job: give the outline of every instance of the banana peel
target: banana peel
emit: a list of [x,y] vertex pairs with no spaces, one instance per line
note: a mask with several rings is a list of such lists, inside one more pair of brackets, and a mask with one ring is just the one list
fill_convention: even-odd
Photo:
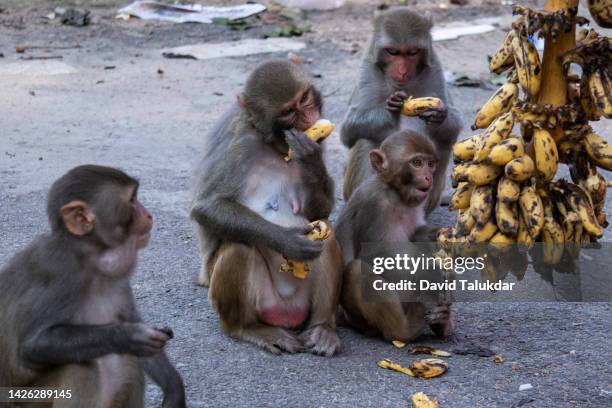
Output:
[[411,363],[410,367],[405,367],[388,359],[383,359],[377,363],[379,367],[403,373],[412,377],[425,378],[432,378],[437,377],[445,373],[448,369],[448,364],[441,359],[429,358],[427,359],[417,360]]
[[411,398],[412,408],[439,408],[438,400],[431,400],[427,395],[422,392],[419,392],[412,395]]

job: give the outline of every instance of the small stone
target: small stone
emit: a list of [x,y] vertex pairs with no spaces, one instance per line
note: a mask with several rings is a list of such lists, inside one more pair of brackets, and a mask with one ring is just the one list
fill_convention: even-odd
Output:
[[519,387],[519,391],[526,391],[531,389],[534,387],[531,384],[527,383],[525,384],[521,384]]

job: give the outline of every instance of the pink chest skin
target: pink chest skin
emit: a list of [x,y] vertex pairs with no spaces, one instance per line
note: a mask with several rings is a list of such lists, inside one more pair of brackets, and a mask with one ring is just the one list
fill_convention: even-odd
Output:
[[421,206],[413,208],[407,208],[402,206],[394,208],[386,213],[390,215],[387,220],[388,225],[392,226],[388,231],[386,238],[388,241],[393,242],[409,241],[416,229],[420,226],[424,224],[424,212],[421,204]]
[[278,304],[260,311],[259,314],[259,319],[264,323],[271,326],[280,327],[287,329],[294,329],[300,327],[307,318],[307,312],[305,309],[284,307]]

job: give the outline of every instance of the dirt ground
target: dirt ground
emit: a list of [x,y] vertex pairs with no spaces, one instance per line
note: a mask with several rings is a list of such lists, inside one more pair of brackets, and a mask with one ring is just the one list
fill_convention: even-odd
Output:
[[[207,300],[207,290],[193,284],[199,268],[196,239],[188,215],[193,173],[200,156],[203,135],[233,102],[250,70],[268,58],[287,54],[265,54],[200,61],[162,58],[161,49],[182,45],[260,37],[286,21],[276,9],[248,19],[254,28],[240,33],[220,25],[168,23],[115,19],[116,10],[128,2],[115,0],[85,1],[1,0],[0,5],[0,221],[0,265],[47,227],[43,199],[51,182],[73,166],[90,162],[120,167],[141,179],[141,197],[156,219],[151,245],[143,252],[134,286],[140,309],[148,323],[173,326],[176,336],[167,349],[185,380],[189,406],[353,406],[407,406],[409,395],[420,390],[439,400],[441,407],[612,407],[612,369],[609,362],[611,315],[610,303],[463,303],[455,305],[457,329],[455,342],[442,342],[426,335],[419,342],[449,350],[474,345],[503,355],[507,362],[497,365],[488,357],[458,354],[448,359],[451,369],[441,378],[421,381],[375,367],[382,357],[408,363],[413,358],[379,340],[364,338],[348,328],[338,329],[345,348],[341,355],[328,359],[305,354],[275,357],[254,347],[225,337]],[[340,124],[358,71],[360,57],[370,32],[371,16],[378,3],[359,0],[332,12],[306,12],[296,24],[310,26],[313,31],[298,39],[308,46],[299,53],[325,98],[325,117]],[[480,87],[449,87],[449,91],[466,124],[462,137],[467,137],[474,114],[496,88],[490,82],[485,58],[499,46],[511,21],[510,6],[494,0],[471,0],[468,5],[439,8],[439,1],[406,1],[409,6],[431,13],[438,25],[495,18],[495,32],[434,44],[446,70],[483,81]],[[343,206],[339,187],[346,154],[336,132],[326,143],[326,161],[335,180],[337,203],[332,220]],[[45,18],[55,7],[76,5],[92,11],[92,23],[86,27],[69,27]],[[450,225],[455,216],[441,207],[431,218],[436,225]],[[147,392],[147,406],[160,406],[161,393],[152,385]],[[609,141],[611,124],[600,122],[594,126]],[[23,61],[23,56],[54,56],[62,59]],[[15,51],[21,46],[51,46],[57,48],[29,49],[23,55]],[[19,71],[26,65],[47,74]],[[519,391],[520,384],[532,384],[530,391]],[[67,70],[71,72],[51,75],[51,69]],[[208,4],[227,4],[239,2],[212,1]]]

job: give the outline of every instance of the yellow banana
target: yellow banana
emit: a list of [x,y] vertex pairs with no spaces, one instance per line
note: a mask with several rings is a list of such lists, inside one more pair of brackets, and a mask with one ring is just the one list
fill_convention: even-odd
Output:
[[498,200],[496,204],[495,213],[497,225],[499,229],[503,234],[513,237],[517,235],[519,227],[519,222],[518,209],[516,203],[505,203]]
[[501,166],[505,166],[510,161],[516,158],[523,156],[525,152],[524,147],[524,142],[519,137],[508,137],[492,149],[489,155],[485,160],[485,163]]
[[585,192],[580,187],[570,183],[566,183],[567,189],[571,192],[567,198],[567,201],[574,212],[578,214],[582,223],[584,230],[591,235],[599,239],[603,235],[603,231],[599,225],[595,216],[594,211]]
[[[286,261],[280,265],[280,272],[287,273],[291,273],[296,279],[305,279],[308,275],[310,270],[307,262],[296,261],[287,259]],[[324,221],[317,220],[312,222],[309,224],[312,228],[310,232],[305,236],[309,239],[314,241],[325,240],[331,233],[331,227]]]
[[556,174],[559,157],[555,140],[547,130],[535,128],[533,136],[533,147],[535,155],[535,166],[541,179],[544,181],[550,182]]
[[453,194],[449,205],[449,209],[454,210],[459,210],[467,208],[470,206],[470,199],[474,186],[466,182],[461,182],[455,190]]
[[517,236],[517,243],[523,245],[528,249],[532,248],[535,241],[529,232],[529,230],[522,214],[519,217],[519,228]]
[[581,79],[580,86],[580,105],[585,116],[588,121],[600,121],[601,113],[598,109],[593,100],[591,94],[589,87],[589,78],[587,75],[583,75]]
[[608,119],[612,118],[612,78],[608,75],[612,75],[602,68],[598,68],[591,73],[588,79],[591,96],[592,100],[600,113],[606,118]]
[[475,122],[471,129],[484,128],[489,126],[497,117],[510,111],[510,110],[517,99],[519,94],[519,89],[517,85],[511,82],[508,82],[501,87],[500,87],[494,95],[484,104],[476,116]]
[[404,104],[400,112],[402,115],[409,116],[417,116],[430,110],[438,108],[442,106],[443,102],[439,98],[431,97],[414,98],[410,97]]
[[[303,132],[311,139],[316,142],[322,141],[326,138],[332,133],[334,129],[334,125],[329,120],[325,119],[320,119],[315,122],[315,124]],[[293,156],[293,152],[290,147],[287,154],[284,159],[289,162]]]
[[590,0],[586,3],[588,3],[589,10],[591,15],[598,25],[605,28],[612,28],[612,1],[608,0]]
[[498,166],[484,164],[469,163],[465,164],[456,165],[451,176],[455,182],[464,182],[466,181],[476,186],[480,186],[489,184],[496,180],[503,172],[503,168]]
[[474,160],[476,162],[483,162],[489,155],[492,148],[508,137],[514,125],[514,118],[513,113],[509,112],[498,118],[490,125],[482,136],[476,152],[475,151]]
[[524,156],[514,159],[506,164],[505,169],[505,176],[509,179],[520,182],[529,179],[533,174],[535,170],[535,165],[531,157],[527,155],[522,155]]
[[505,203],[509,203],[518,201],[521,189],[518,183],[506,177],[502,177],[499,181],[497,187],[497,200]]
[[423,378],[431,378],[439,376],[445,373],[448,369],[448,363],[440,359],[432,358],[427,358],[420,360],[414,361],[409,367],[412,372],[416,377]]
[[498,226],[495,222],[495,218],[491,217],[487,222],[483,223],[478,222],[472,229],[468,237],[469,242],[480,243],[486,242],[489,240],[496,234],[498,230]]
[[556,221],[552,216],[545,216],[542,232],[543,252],[544,263],[552,265],[556,265],[560,260],[562,256],[564,248],[564,235],[562,227]]
[[542,69],[538,52],[533,43],[528,40],[526,36],[520,34],[516,32],[511,41],[513,50],[516,70],[519,78],[519,82],[524,91],[529,97],[534,98],[538,95],[540,89]]
[[515,244],[516,240],[512,237],[506,235],[500,231],[490,238],[490,244],[494,246],[497,249],[503,251],[510,249],[510,245]]
[[510,68],[514,65],[514,56],[512,46],[512,40],[515,34],[512,29],[507,35],[504,40],[500,48],[492,57],[489,64],[489,70],[494,73],[500,74]]
[[413,377],[415,377],[415,375],[411,369],[403,366],[388,359],[383,359],[376,364],[381,368],[387,369],[403,373]]
[[493,207],[494,187],[491,185],[485,185],[474,188],[470,200],[470,213],[477,223],[483,224],[487,222],[493,212]]
[[463,161],[469,161],[473,159],[477,147],[478,141],[478,136],[474,136],[472,137],[456,143],[453,146],[453,155],[456,160]]
[[544,210],[541,197],[536,192],[536,188],[533,182],[524,186],[523,185],[519,199],[519,206],[521,210],[521,213],[526,224],[528,231],[532,238],[537,239],[541,231],[544,221]]
[[456,234],[459,237],[468,235],[474,226],[476,222],[475,218],[471,214],[470,208],[468,208],[458,211],[456,226],[455,228]]
[[612,170],[612,145],[593,132],[588,133],[583,142],[588,155],[598,166],[608,170]]

